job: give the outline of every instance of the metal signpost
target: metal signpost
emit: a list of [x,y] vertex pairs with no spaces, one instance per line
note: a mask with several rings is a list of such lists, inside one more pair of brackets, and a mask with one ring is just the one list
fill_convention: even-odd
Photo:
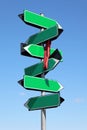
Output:
[[[32,57],[41,59],[40,63],[38,63],[29,67],[24,69],[24,74],[23,79],[17,82],[22,85],[25,89],[32,90],[41,91],[41,96],[33,97],[29,99],[28,100],[24,105],[27,109],[31,111],[36,110],[41,110],[41,130],[46,130],[46,109],[51,108],[58,107],[64,100],[60,95],[60,90],[63,88],[61,84],[58,82],[54,80],[50,80],[45,78],[45,75],[50,71],[54,69],[57,65],[59,63],[62,61],[62,57],[61,50],[60,52],[57,48],[56,50],[52,48],[51,47],[51,42],[55,39],[61,34],[63,30],[61,26],[55,21],[44,16],[43,15],[42,13],[41,15],[28,11],[29,10],[24,10],[24,13],[19,15],[20,18],[28,25],[30,25],[39,28],[41,31],[31,36],[27,39],[25,43],[21,43],[21,53],[22,55]],[[46,95],[45,91],[46,92],[50,92],[51,94]]]

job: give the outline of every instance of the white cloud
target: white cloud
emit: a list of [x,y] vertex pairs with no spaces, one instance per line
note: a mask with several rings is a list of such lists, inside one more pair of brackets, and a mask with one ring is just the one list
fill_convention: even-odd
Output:
[[20,92],[19,94],[20,96],[24,96],[27,95],[23,92]]
[[84,103],[85,101],[85,99],[80,97],[78,97],[74,99],[74,102],[79,104],[80,103]]

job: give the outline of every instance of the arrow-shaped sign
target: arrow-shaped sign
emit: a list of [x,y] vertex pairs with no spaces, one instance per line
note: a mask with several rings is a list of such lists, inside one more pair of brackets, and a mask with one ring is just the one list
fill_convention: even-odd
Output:
[[[49,28],[56,25],[60,25],[55,21],[53,20],[44,16],[44,17],[40,15],[27,10],[24,10],[24,21],[28,23],[26,24],[32,24],[40,28]],[[61,26],[59,26],[59,27],[60,27]]]
[[[36,45],[30,44],[32,45],[28,45],[25,43],[21,43],[21,53],[22,55],[31,57],[40,58],[40,59],[44,58],[44,47],[42,46]],[[52,48],[51,48],[50,49],[50,57],[53,57],[51,56],[56,50]],[[58,53],[60,53],[61,57],[62,55],[62,51],[60,50],[58,50]],[[61,60],[62,62],[62,56],[60,60],[59,58],[60,62]]]
[[45,30],[35,34],[29,37],[26,42],[28,44],[38,44],[43,43],[50,39],[51,40],[53,40],[57,38],[58,34],[57,26],[54,26],[48,29],[45,29]]
[[[28,45],[25,43],[21,43],[21,53],[22,55],[31,57],[40,58],[40,59],[44,58],[44,47],[39,45],[35,45],[31,44],[32,45]],[[52,55],[55,50],[56,49],[51,48],[50,51],[50,55]],[[61,51],[59,51],[60,53],[61,55]]]
[[61,98],[59,93],[55,93],[57,94],[52,94],[44,96],[40,96],[31,98],[23,105],[28,108],[28,110],[32,111],[30,110],[37,110],[41,109],[45,108],[43,109],[58,107],[64,100],[62,97]]
[[27,10],[24,10],[24,14],[19,14],[18,16],[26,23],[35,27],[42,28],[50,28],[56,25],[57,26],[59,27],[57,27],[60,31],[61,33],[63,30],[59,23],[54,20],[51,19],[44,16],[44,17],[40,15]]
[[63,86],[58,82],[53,80],[49,80],[47,79],[41,78],[30,76],[24,75],[24,79],[18,81],[18,83],[26,89],[31,90],[40,91],[44,91],[48,92],[55,93],[61,90],[62,88],[63,90]]
[[53,92],[57,92],[61,90],[62,88],[63,90],[63,86],[58,82],[53,80],[49,80],[47,79],[41,78],[30,76],[24,75],[24,86],[23,84],[24,88],[33,90],[42,91]]
[[43,67],[44,65],[43,61],[34,65],[31,66],[25,69],[25,75],[36,76],[40,76],[43,72],[44,74],[47,73],[49,71],[53,70],[55,67],[60,61],[53,58],[50,58],[48,62],[48,69],[44,69]]
[[[44,47],[42,46],[30,44],[31,45],[29,45],[25,47],[24,48],[25,52],[26,51],[32,56],[40,58],[44,58]],[[56,49],[51,48],[50,51],[50,55],[52,55],[55,50]]]

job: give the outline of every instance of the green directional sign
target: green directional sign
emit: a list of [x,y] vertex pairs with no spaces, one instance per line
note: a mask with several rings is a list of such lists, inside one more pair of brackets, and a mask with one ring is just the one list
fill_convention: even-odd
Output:
[[24,88],[29,89],[31,89],[41,91],[53,92],[57,92],[61,90],[63,87],[61,84],[56,81],[52,80],[48,80],[48,79],[41,78],[30,76],[24,75]]
[[44,70],[46,69],[43,68],[44,64],[43,62],[38,63],[29,67],[25,69],[25,75],[36,76],[41,75],[43,73],[48,73],[46,72],[50,71],[55,68],[55,67],[60,61],[53,58],[50,58],[48,61],[48,69]]
[[57,22],[51,19],[44,16],[44,17],[40,15],[27,10],[24,10],[24,21],[28,23],[35,24],[35,25],[40,27],[43,28],[49,28],[56,25],[57,23]]
[[26,42],[28,44],[38,44],[43,43],[50,39],[51,40],[55,38],[57,38],[58,34],[58,31],[56,26],[54,26],[48,29],[45,29],[45,30],[35,34],[29,37]]
[[[40,58],[40,59],[44,58],[44,50],[43,46],[37,45],[32,45],[34,44],[28,45],[25,43],[21,43],[21,47],[20,45],[21,49],[21,53],[22,55],[36,58]],[[55,55],[59,58],[55,58],[61,61],[62,62],[63,61],[62,56],[62,51],[57,49],[56,50],[52,48],[50,48],[50,57],[52,58],[53,57],[55,59],[54,57],[56,57],[51,55]],[[36,50],[35,48],[36,46]]]
[[[36,57],[40,58],[44,58],[44,47],[42,46],[31,44],[23,48],[30,54],[30,55]],[[50,51],[50,55],[52,55],[55,50],[56,49],[51,48]]]
[[23,105],[28,108],[28,110],[32,111],[30,110],[37,110],[41,109],[45,108],[43,109],[58,107],[64,100],[65,99],[61,98],[59,93],[55,93],[57,94],[51,94],[44,96],[40,96],[31,98]]

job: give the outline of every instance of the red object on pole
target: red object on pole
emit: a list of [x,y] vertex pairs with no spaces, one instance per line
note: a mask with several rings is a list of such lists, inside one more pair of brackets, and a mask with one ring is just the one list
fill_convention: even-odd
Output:
[[49,39],[46,43],[46,45],[44,49],[44,69],[47,69],[48,67],[48,60],[50,55],[50,51],[51,41]]

